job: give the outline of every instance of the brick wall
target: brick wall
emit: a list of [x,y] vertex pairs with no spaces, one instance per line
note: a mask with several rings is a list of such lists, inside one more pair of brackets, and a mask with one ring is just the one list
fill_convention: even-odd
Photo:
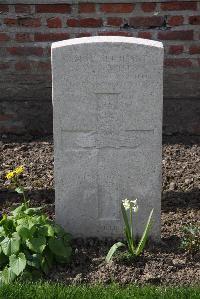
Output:
[[2,0],[0,6],[0,133],[16,133],[47,134],[52,132],[51,81],[50,46],[52,42],[64,39],[96,35],[113,35],[130,36],[151,39],[162,41],[165,47],[164,76],[164,134],[179,133],[200,134],[200,1],[150,1],[144,2],[139,0],[127,3],[121,0],[122,3],[104,3],[95,2],[74,4],[61,0],[48,4],[44,4],[44,0],[24,0],[24,5],[16,3],[22,1]]

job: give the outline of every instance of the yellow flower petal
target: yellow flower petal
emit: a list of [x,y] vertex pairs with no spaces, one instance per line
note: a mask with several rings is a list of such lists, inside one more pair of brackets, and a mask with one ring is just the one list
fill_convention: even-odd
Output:
[[24,167],[22,166],[18,166],[20,167],[17,167],[14,171],[17,175],[22,173],[24,171]]
[[12,179],[14,177],[15,173],[13,171],[8,173],[7,172],[6,177],[8,179]]

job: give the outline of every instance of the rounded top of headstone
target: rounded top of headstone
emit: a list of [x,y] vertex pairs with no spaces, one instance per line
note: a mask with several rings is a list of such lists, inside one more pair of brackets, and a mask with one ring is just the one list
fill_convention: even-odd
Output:
[[163,44],[160,42],[152,40],[139,38],[132,37],[112,36],[94,36],[90,37],[86,37],[70,39],[52,43],[52,48],[58,48],[62,47],[69,46],[84,44],[106,43],[115,43],[130,44],[134,44],[147,46],[159,48],[163,48]]

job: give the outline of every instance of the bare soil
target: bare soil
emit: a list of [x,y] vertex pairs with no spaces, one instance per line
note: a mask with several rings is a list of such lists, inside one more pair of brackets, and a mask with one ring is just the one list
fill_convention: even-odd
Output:
[[[182,230],[183,225],[191,223],[196,224],[200,224],[200,137],[182,136],[169,136],[163,138],[163,177],[162,210],[161,218],[162,224],[162,244],[150,244],[141,257],[135,261],[131,261],[117,258],[110,264],[105,264],[105,256],[114,241],[108,239],[101,241],[97,239],[89,239],[85,240],[79,239],[73,241],[74,254],[71,265],[65,266],[56,266],[47,279],[57,280],[75,284],[82,283],[95,283],[100,282],[104,283],[117,282],[124,284],[129,283],[134,283],[143,284],[148,283],[169,285],[183,285],[196,284],[200,283],[200,252],[193,256],[179,248],[182,236]],[[45,210],[51,218],[54,218],[54,198],[53,175],[53,143],[51,137],[46,137],[36,141],[32,136],[20,137],[3,135],[0,144],[0,202],[2,211],[9,211],[10,206],[19,203],[19,196],[6,188],[4,177],[6,172],[19,165],[24,165],[26,168],[23,179],[30,199],[33,205],[43,205]]]

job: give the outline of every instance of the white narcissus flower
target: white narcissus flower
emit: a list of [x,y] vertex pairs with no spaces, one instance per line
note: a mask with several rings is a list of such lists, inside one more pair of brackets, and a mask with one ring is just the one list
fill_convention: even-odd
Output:
[[122,203],[125,209],[126,210],[130,209],[130,202],[127,198],[123,200],[122,199]]
[[137,198],[134,200],[130,200],[130,204],[132,209],[135,213],[138,211]]
[[135,211],[135,214],[138,210],[137,199],[133,200],[130,200],[126,198],[127,199],[122,200],[122,203],[126,211],[127,210],[132,209],[134,213]]

